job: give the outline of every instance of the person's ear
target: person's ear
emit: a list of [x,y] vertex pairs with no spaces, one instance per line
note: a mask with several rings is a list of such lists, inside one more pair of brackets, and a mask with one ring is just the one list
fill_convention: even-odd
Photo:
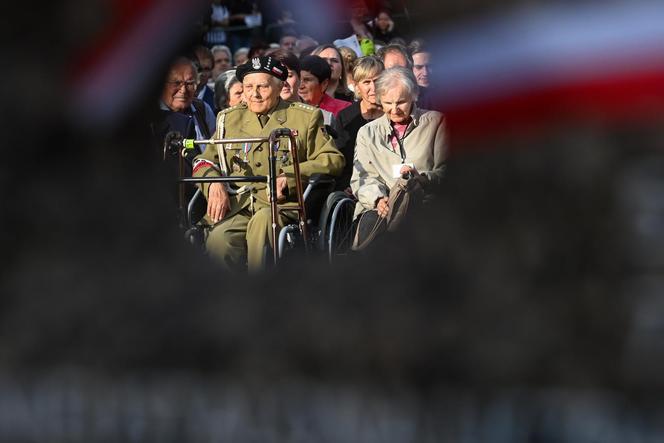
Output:
[[326,91],[330,81],[329,79],[325,79],[327,80],[323,80],[320,84],[323,91]]

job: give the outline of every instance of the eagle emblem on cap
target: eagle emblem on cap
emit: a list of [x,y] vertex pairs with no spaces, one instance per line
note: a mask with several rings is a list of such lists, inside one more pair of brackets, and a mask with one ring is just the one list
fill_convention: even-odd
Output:
[[256,57],[252,59],[252,65],[253,69],[260,69],[261,67],[261,63],[259,58],[257,57]]

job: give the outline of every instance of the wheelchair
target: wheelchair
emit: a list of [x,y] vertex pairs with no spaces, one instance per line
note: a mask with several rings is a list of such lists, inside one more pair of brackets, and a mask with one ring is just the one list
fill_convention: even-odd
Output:
[[278,248],[281,256],[299,247],[324,254],[330,264],[348,253],[352,244],[353,230],[352,221],[356,200],[345,193],[340,191],[332,192],[335,183],[332,177],[324,175],[314,175],[310,178],[304,194],[308,217],[307,221],[310,235],[307,246],[303,244],[296,221],[285,225],[280,231],[278,239]]
[[[296,191],[298,195],[297,215],[293,217],[290,209],[284,208],[274,210],[287,220],[282,228],[274,231],[277,251],[273,251],[275,263],[295,251],[301,250],[307,253],[323,253],[330,263],[347,254],[352,242],[352,220],[355,204],[355,199],[342,192],[333,192],[335,182],[333,177],[321,174],[314,174],[309,179],[306,188],[303,192],[298,184]],[[206,203],[201,191],[198,187],[186,205],[186,212],[182,217],[186,241],[204,249],[205,239],[205,232],[199,221],[205,213],[200,209]],[[277,137],[291,136],[290,130],[280,129],[271,134],[268,142],[273,143]],[[200,141],[188,141],[188,149],[199,143],[213,143],[222,144],[223,140],[202,140]],[[181,187],[187,182],[199,182],[203,179],[180,178]],[[271,185],[268,177],[252,177],[257,181],[267,181]],[[216,180],[233,181],[231,176]],[[186,140],[181,140],[179,145],[186,148]],[[184,202],[180,202],[181,211],[185,211]],[[302,220],[302,214],[306,214],[306,220]],[[299,179],[299,168],[296,175]]]
[[[310,177],[304,192],[304,199],[306,208],[309,237],[307,243],[303,241],[297,218],[292,216],[287,212],[281,214],[288,221],[279,231],[277,241],[280,260],[288,254],[297,253],[303,250],[310,253],[324,254],[327,260],[332,263],[349,253],[353,237],[353,216],[356,200],[345,193],[338,191],[332,192],[335,183],[333,178],[326,175],[317,174]],[[187,242],[197,247],[204,249],[205,239],[204,227],[198,224],[203,215],[200,211],[200,206],[205,200],[202,191],[198,188],[187,204],[185,218],[185,231],[184,236]]]

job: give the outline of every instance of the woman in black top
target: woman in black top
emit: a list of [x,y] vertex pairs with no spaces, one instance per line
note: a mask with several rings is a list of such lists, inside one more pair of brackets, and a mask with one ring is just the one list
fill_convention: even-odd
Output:
[[350,106],[340,111],[335,122],[334,128],[337,133],[336,145],[345,156],[346,164],[342,174],[337,181],[336,190],[346,190],[350,193],[349,186],[352,173],[355,145],[357,134],[360,128],[370,121],[383,115],[383,110],[376,102],[375,81],[384,69],[383,63],[379,58],[371,56],[358,59],[353,71],[353,77],[355,84],[355,95],[360,99]]

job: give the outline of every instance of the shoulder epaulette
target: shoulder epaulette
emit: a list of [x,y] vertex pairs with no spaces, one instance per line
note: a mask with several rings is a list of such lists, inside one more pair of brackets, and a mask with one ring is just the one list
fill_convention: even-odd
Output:
[[235,110],[238,109],[246,109],[246,104],[242,102],[234,106],[226,108],[218,112],[220,113],[224,113],[224,114]]
[[292,102],[290,106],[292,108],[297,108],[308,111],[312,112],[316,110],[318,108],[302,102]]

